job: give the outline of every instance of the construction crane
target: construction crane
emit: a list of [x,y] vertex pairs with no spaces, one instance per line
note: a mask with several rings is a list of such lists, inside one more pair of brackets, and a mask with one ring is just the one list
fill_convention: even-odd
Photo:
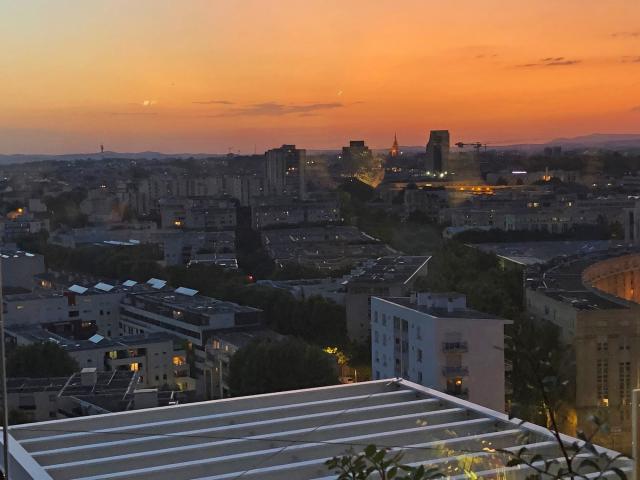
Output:
[[470,147],[474,148],[478,153],[483,146],[486,153],[487,145],[486,143],[484,144],[480,142],[465,143],[461,142],[457,142],[455,145],[460,148],[469,147]]

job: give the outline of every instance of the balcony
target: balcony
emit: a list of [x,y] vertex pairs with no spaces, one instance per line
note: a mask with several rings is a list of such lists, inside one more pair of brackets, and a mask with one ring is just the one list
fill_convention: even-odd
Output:
[[468,345],[466,341],[462,341],[458,342],[443,342],[442,349],[444,353],[464,353],[468,352]]
[[462,389],[449,389],[445,390],[445,393],[463,399],[468,399],[469,395],[469,390],[466,388]]
[[446,366],[442,368],[442,375],[446,377],[463,377],[468,376],[469,372],[468,367],[464,366]]

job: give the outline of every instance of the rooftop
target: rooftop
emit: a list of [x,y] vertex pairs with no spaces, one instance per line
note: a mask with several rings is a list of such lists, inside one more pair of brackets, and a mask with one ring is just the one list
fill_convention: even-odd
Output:
[[557,257],[564,256],[573,256],[577,254],[585,254],[622,246],[619,241],[603,240],[577,241],[543,241],[521,242],[495,243],[475,244],[471,246],[487,253],[493,253],[500,257],[518,264],[527,265],[545,263]]
[[410,297],[385,297],[381,299],[391,303],[392,303],[424,313],[436,318],[457,318],[468,319],[491,320],[497,320],[506,321],[505,319],[491,314],[478,311],[467,307],[463,308],[455,308],[450,310],[446,308],[435,307],[419,304],[411,299]]
[[[308,479],[325,480],[336,477],[323,463],[329,458],[346,453],[351,448],[359,452],[371,443],[404,453],[403,463],[433,466],[454,480],[468,478],[468,467],[479,477],[495,477],[523,480],[534,472],[527,465],[507,466],[510,455],[496,450],[501,449],[516,452],[525,445],[530,453],[541,455],[540,464],[549,459],[563,462],[558,443],[547,429],[508,418],[505,414],[399,379],[310,389],[87,417],[14,426],[10,428],[14,472],[24,479],[93,479],[216,480],[241,478],[245,480]],[[631,472],[631,461],[617,460],[615,466],[626,472]],[[564,442],[574,442],[570,437],[563,437]]]
[[108,338],[97,334],[86,340],[78,340],[70,339],[54,333],[50,332],[39,325],[19,325],[7,327],[6,331],[8,336],[18,336],[23,338],[32,343],[46,342],[49,341],[57,344],[68,351],[75,351],[99,349],[117,349],[156,343],[174,341],[174,337],[167,333],[163,332],[151,332],[143,334],[131,335]]
[[425,266],[431,257],[429,256],[386,256],[364,263],[355,273],[349,283],[356,283],[361,282],[365,283],[376,282],[405,283],[410,282],[417,273]]
[[129,303],[134,304],[139,300],[157,305],[160,305],[185,312],[189,312],[197,314],[212,314],[231,313],[260,312],[261,310],[255,308],[213,298],[197,294],[189,295],[174,291],[170,290],[142,291],[131,295],[136,298],[131,303],[125,298],[125,304]]
[[539,286],[538,291],[552,298],[572,304],[575,308],[583,310],[588,309],[592,310],[599,309],[620,309],[629,308],[631,303],[623,299],[604,293],[584,284],[582,274],[586,268],[600,261],[638,252],[635,248],[617,248],[605,251],[597,251],[565,258],[557,258],[548,264],[541,272],[541,278],[526,279],[532,284],[537,282]]

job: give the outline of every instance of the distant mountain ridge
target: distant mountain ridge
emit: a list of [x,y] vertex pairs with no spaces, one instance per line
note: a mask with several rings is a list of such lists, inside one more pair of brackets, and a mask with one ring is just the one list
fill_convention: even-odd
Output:
[[[541,143],[494,145],[489,144],[488,149],[509,150],[522,150],[530,153],[548,146],[560,146],[566,149],[596,149],[617,150],[640,149],[640,134],[609,134],[596,133],[587,135],[565,138],[557,138],[547,142]],[[145,159],[192,158],[224,157],[225,153],[182,153],[170,154],[152,151],[134,152],[124,152],[104,151],[106,152],[59,154],[0,154],[0,164],[7,164],[22,163],[51,160],[70,161],[88,159],[99,160],[105,158],[128,159],[140,160]],[[340,149],[307,149],[308,154],[333,154],[338,153]],[[417,146],[400,146],[401,150],[413,153],[425,151],[425,145]],[[374,149],[374,151],[382,153],[387,149]]]

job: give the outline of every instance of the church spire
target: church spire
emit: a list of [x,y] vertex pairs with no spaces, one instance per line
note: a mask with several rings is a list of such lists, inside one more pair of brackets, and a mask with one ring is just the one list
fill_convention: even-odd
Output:
[[399,146],[397,140],[397,135],[398,134],[394,133],[394,141],[392,146],[390,150],[390,155],[391,157],[395,157],[398,156],[399,152]]

